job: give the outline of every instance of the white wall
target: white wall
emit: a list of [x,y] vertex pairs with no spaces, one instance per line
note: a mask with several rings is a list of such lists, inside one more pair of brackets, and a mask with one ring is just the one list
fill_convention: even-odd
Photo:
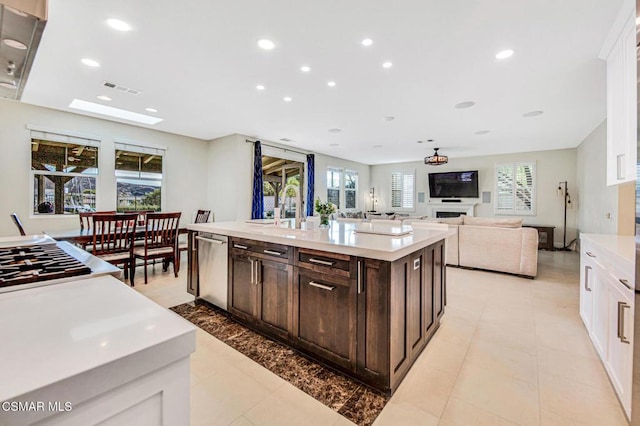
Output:
[[616,234],[618,230],[618,186],[606,186],[606,119],[577,147],[577,169],[578,189],[580,197],[578,224],[579,231],[587,233]]
[[[230,221],[251,219],[251,197],[253,177],[253,145],[245,142],[249,137],[244,135],[235,134],[209,141],[208,160],[208,207],[214,212],[216,221]],[[319,154],[315,154],[315,181],[314,190],[315,196],[326,202],[326,167],[340,167],[359,172],[359,208],[363,210],[367,209],[365,202],[369,187],[369,172],[370,166],[360,163]],[[261,139],[262,143],[288,149],[292,147]],[[303,197],[306,197],[306,188],[303,188]],[[296,151],[307,153],[303,150],[292,148]]]
[[209,141],[207,168],[207,182],[208,192],[207,196],[208,208],[212,210],[216,222],[227,221],[245,220],[251,218],[251,201],[253,170],[253,145],[245,142],[246,136],[235,134]]
[[182,211],[182,223],[189,223],[193,211],[204,207],[206,194],[207,142],[201,140],[46,108],[0,99],[0,185],[0,236],[17,235],[17,230],[8,216],[13,212],[18,213],[28,234],[79,228],[79,222],[76,215],[52,217],[31,215],[30,191],[32,184],[30,169],[31,138],[26,124],[93,135],[102,139],[99,154],[99,164],[100,174],[97,180],[97,210],[116,210],[116,194],[114,138],[166,146],[167,150],[165,161],[165,184],[163,189],[164,211]]
[[[475,209],[475,215],[482,217],[495,217],[493,210],[495,164],[524,161],[536,161],[536,197],[537,207],[535,216],[523,216],[525,224],[549,225],[556,227],[554,237],[556,246],[562,246],[563,218],[564,220],[563,199],[557,197],[556,190],[560,181],[568,181],[568,187],[573,200],[577,199],[576,172],[576,149],[556,150],[499,155],[459,158],[450,158],[449,163],[442,166],[427,166],[422,161],[371,166],[371,186],[375,187],[378,203],[377,211],[394,211],[390,207],[391,172],[402,170],[416,170],[416,193],[425,192],[425,203],[419,203],[416,194],[416,206],[415,215],[429,215],[429,207],[428,173],[454,171],[479,170],[479,192],[491,191],[491,203],[481,203],[481,199],[463,200],[463,202],[479,202]],[[567,244],[576,237],[576,209],[567,212]],[[434,202],[440,201],[434,198]]]

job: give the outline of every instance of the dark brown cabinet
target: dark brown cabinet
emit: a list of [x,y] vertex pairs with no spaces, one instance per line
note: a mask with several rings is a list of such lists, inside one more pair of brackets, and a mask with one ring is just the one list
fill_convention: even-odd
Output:
[[301,248],[290,247],[234,238],[230,243],[229,274],[229,312],[253,327],[337,368],[382,391],[393,392],[438,328],[446,300],[444,254],[443,241],[435,243],[392,262]]
[[301,346],[345,368],[353,368],[355,364],[356,340],[356,306],[355,291],[349,279],[319,273],[302,268],[298,268],[296,287],[297,301],[297,338]]
[[292,285],[292,266],[288,264],[288,249],[283,250],[279,247],[272,247],[262,244],[249,244],[242,240],[232,239],[229,260],[228,311],[251,325],[275,334],[282,338],[287,338],[291,332],[292,316],[291,307]]

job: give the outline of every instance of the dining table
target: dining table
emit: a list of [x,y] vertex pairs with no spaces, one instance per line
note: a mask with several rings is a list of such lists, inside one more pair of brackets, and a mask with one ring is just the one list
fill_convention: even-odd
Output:
[[[45,234],[57,241],[66,241],[82,247],[93,242],[93,228],[78,228],[73,230],[61,231],[54,231],[50,232],[44,231]],[[136,239],[144,238],[145,232],[146,230],[144,226],[136,227],[135,236]],[[181,227],[177,230],[179,235],[188,233],[187,227]]]

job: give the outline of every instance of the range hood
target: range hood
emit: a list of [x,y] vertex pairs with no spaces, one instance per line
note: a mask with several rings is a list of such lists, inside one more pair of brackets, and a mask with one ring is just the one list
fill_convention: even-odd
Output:
[[16,100],[21,98],[46,22],[47,14],[47,0],[0,0],[0,97]]

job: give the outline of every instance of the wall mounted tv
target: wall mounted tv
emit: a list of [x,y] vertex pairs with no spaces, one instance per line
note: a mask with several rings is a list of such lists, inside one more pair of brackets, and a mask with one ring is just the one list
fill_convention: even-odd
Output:
[[478,183],[478,171],[464,171],[460,172],[428,173],[430,198],[478,198],[479,194]]

